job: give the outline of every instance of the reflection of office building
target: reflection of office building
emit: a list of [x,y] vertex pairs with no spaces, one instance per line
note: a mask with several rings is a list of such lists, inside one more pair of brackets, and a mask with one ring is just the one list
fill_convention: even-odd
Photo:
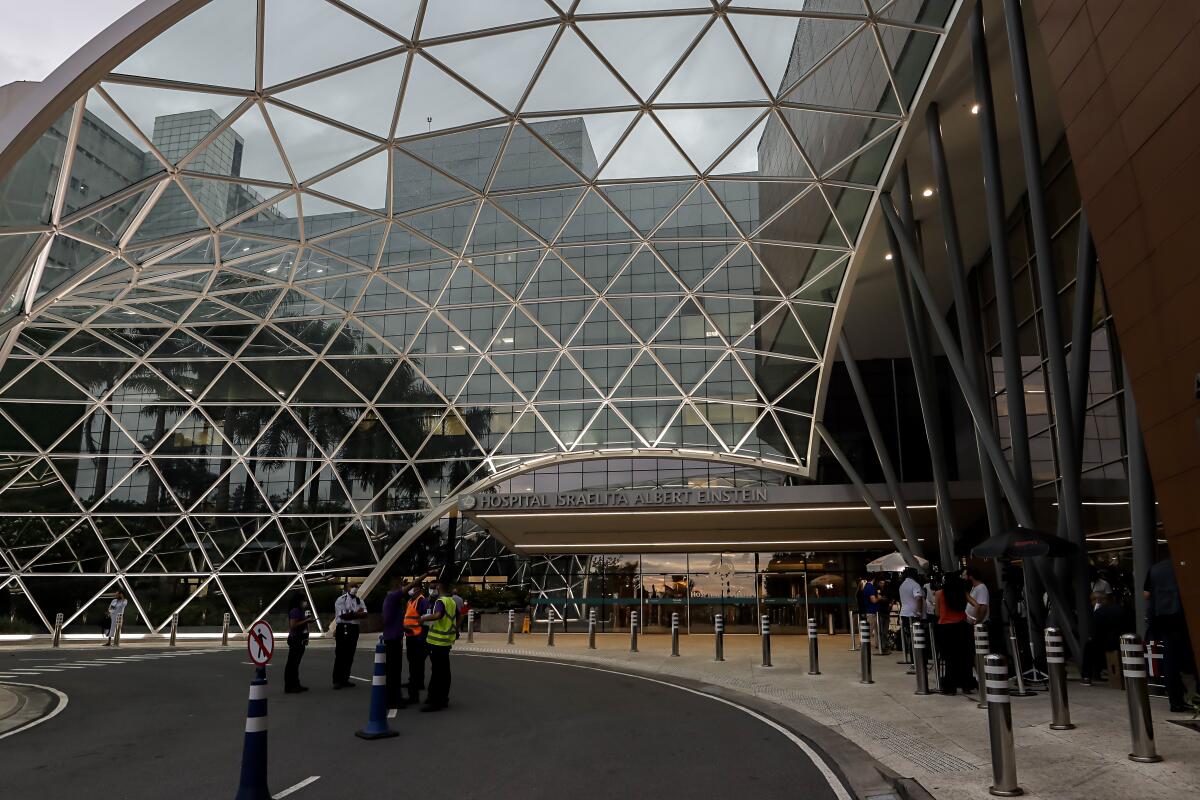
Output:
[[[792,625],[815,609],[841,626],[863,563],[895,544],[886,528],[896,526],[947,567],[988,530],[980,477],[1006,460],[1029,471],[1029,492],[1008,497],[1001,514],[1054,530],[1070,475],[1087,501],[1072,534],[1093,563],[1134,569],[1123,503],[1138,504],[1125,461],[1138,433],[1119,424],[1125,388],[1106,295],[1074,313],[1081,205],[1070,141],[1040,61],[1033,65],[1044,155],[1047,236],[1028,196],[1013,107],[998,112],[1009,253],[996,284],[982,183],[967,41],[942,43],[966,23],[948,0],[903,0],[875,7],[813,0],[803,3],[576,16],[570,24],[524,20],[476,32],[432,2],[415,50],[382,23],[338,64],[304,47],[255,71],[256,53],[208,58],[209,36],[156,38],[125,64],[103,63],[78,86],[119,67],[113,90],[89,94],[81,118],[69,116],[70,99],[45,99],[58,122],[26,133],[41,140],[26,154],[0,153],[0,277],[10,302],[0,329],[13,332],[0,386],[0,450],[7,462],[0,584],[25,625],[38,627],[65,597],[73,626],[119,582],[158,629],[175,608],[190,626],[229,609],[243,623],[276,609],[286,589],[330,594],[349,577],[375,584],[389,571],[414,573],[448,560],[469,579],[500,579],[569,617],[604,599],[605,624],[624,625],[634,607],[656,622],[675,609],[702,630],[717,612],[750,627],[762,611]],[[657,489],[672,492],[671,509],[570,508],[502,520],[456,504],[467,495],[558,496]],[[919,260],[932,300],[904,305],[880,197],[900,191],[900,165],[910,170]],[[1061,441],[1060,356],[1078,336],[1092,338],[1089,391],[1079,463]],[[930,170],[927,122],[910,114],[936,102],[957,192],[950,198]],[[686,492],[749,486],[785,499],[706,504]],[[912,521],[874,516],[848,473],[857,472],[885,507],[906,499]],[[987,380],[959,384],[940,355],[965,348]],[[977,402],[980,427],[1000,450],[981,466],[962,386]],[[845,332],[867,388],[856,394],[831,342]],[[545,35],[555,50],[505,51],[520,35]],[[1039,265],[1052,267],[1059,303],[1041,300]],[[332,22],[362,25],[339,4],[314,4]],[[199,104],[180,86],[225,87]],[[1018,94],[999,70],[992,78],[1004,103]],[[947,242],[945,210],[956,210],[960,241]],[[818,419],[845,456],[822,450]],[[872,408],[882,436],[868,436],[862,407]],[[893,467],[899,486],[884,486],[881,456]],[[63,152],[73,121],[79,132],[75,152]],[[1013,288],[1012,313],[996,286]]]

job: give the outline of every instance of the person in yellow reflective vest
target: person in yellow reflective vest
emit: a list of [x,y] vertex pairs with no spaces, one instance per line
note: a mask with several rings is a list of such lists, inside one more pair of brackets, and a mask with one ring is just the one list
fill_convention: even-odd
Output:
[[448,706],[451,681],[450,650],[458,635],[457,626],[457,605],[444,581],[434,581],[430,589],[431,610],[420,617],[421,624],[427,625],[426,642],[431,671],[425,705],[420,709],[423,713],[443,710]]

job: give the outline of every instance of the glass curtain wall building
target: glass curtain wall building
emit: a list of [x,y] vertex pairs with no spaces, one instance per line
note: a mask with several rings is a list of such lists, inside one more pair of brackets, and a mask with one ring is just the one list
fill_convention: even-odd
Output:
[[46,631],[61,612],[69,631],[88,632],[115,588],[131,596],[131,630],[160,631],[177,612],[184,626],[213,626],[226,611],[243,628],[294,591],[307,592],[322,614],[341,582],[368,574],[407,532],[466,488],[563,455],[686,457],[688,453],[797,479],[809,474],[816,451],[812,422],[828,379],[831,328],[881,176],[943,35],[950,2],[893,0],[870,12],[861,2],[637,4],[617,0],[478,2],[211,0],[129,53],[111,44],[106,67],[0,180],[0,288],[3,294],[0,442],[3,464],[0,588],[8,631]]

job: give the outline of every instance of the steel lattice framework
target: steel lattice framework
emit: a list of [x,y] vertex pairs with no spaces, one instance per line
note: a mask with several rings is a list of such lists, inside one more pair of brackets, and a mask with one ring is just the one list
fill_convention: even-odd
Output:
[[558,453],[705,455],[806,475],[815,449],[812,435],[839,298],[884,168],[941,38],[951,3],[913,0],[762,0],[758,2],[590,0],[211,0],[96,82],[0,183],[0,277],[7,300],[0,396],[1,507],[0,579],[13,609],[47,627],[58,610],[78,623],[103,594],[121,586],[150,630],[160,630],[176,611],[195,624],[227,608],[244,627],[290,592],[369,570],[421,515],[492,473]]

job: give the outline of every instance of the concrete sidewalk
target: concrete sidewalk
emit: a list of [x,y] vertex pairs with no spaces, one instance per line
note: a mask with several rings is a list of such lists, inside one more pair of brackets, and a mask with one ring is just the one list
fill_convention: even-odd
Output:
[[[638,654],[629,653],[629,633],[598,635],[596,652],[587,650],[586,635],[556,633],[556,647],[548,648],[543,634],[518,635],[513,646],[507,645],[503,634],[476,634],[474,645],[460,637],[456,650],[554,658],[702,681],[753,695],[799,712],[845,736],[900,775],[915,779],[937,798],[987,798],[991,775],[986,713],[965,696],[915,695],[915,679],[894,653],[873,658],[874,685],[859,684],[859,653],[849,651],[848,636],[820,636],[821,676],[808,676],[807,637],[777,636],[772,640],[774,668],[761,667],[761,645],[758,636],[726,635],[724,663],[713,661],[713,636],[700,635],[681,636],[681,657],[671,659],[669,635],[641,635]],[[1100,686],[1086,687],[1072,681],[1068,687],[1075,731],[1051,731],[1048,694],[1012,699],[1018,778],[1028,797],[1062,800],[1171,800],[1200,793],[1200,733],[1166,722],[1184,715],[1169,715],[1164,699],[1152,698],[1157,748],[1165,761],[1152,765],[1128,761],[1130,741],[1124,692]]]

